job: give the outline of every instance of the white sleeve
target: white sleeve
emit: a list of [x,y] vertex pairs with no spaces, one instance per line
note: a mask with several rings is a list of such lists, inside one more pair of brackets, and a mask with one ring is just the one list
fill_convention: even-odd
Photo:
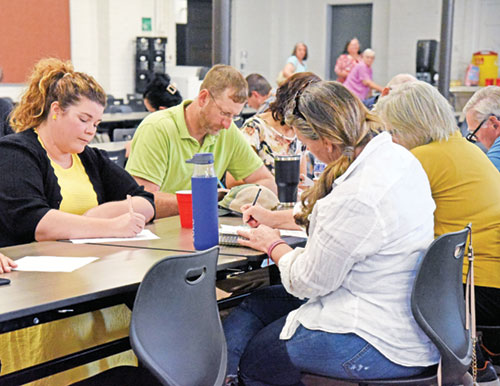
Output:
[[317,202],[312,217],[315,222],[305,248],[297,248],[281,257],[279,264],[282,282],[288,292],[300,298],[311,298],[328,294],[338,288],[356,263],[377,252],[383,244],[384,234],[380,213],[374,208],[363,203],[358,200],[353,199],[327,204]]

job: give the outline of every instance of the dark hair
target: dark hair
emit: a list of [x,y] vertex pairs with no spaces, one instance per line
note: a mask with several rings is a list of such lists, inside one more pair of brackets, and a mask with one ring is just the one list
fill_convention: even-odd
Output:
[[292,52],[292,55],[295,56],[296,56],[297,47],[300,45],[303,45],[306,49],[306,53],[303,59],[303,60],[307,60],[308,56],[308,48],[306,44],[302,42],[297,42],[299,43],[296,43]]
[[160,107],[171,107],[180,104],[182,101],[182,97],[179,91],[171,82],[171,80],[168,74],[155,74],[155,76],[151,82],[147,85],[143,95],[144,99],[147,99],[151,106],[157,111]]
[[288,105],[297,94],[297,92],[303,88],[307,84],[318,82],[322,80],[318,76],[311,72],[302,72],[294,74],[285,81],[277,90],[275,100],[270,104],[269,109],[274,120],[279,121],[281,125],[285,125],[285,115]]
[[[350,39],[346,42],[343,52],[343,54],[348,54],[348,50],[347,50],[350,43],[354,40],[358,40],[359,43],[359,39],[356,37],[354,37]],[[361,50],[359,48],[358,50],[358,54],[361,54]],[[361,48],[361,43],[360,46]]]
[[245,78],[248,84],[248,96],[250,97],[253,91],[255,91],[259,94],[263,96],[268,95],[272,87],[266,79],[261,75],[256,73],[252,73]]

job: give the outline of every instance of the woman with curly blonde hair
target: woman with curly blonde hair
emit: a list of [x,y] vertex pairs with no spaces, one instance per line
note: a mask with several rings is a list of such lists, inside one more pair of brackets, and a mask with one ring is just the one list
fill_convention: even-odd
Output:
[[387,379],[418,374],[440,359],[437,350],[413,319],[410,308],[410,295],[419,260],[433,238],[433,212],[435,207],[425,173],[419,162],[404,148],[394,143],[379,119],[370,113],[354,95],[338,82],[320,82],[307,86],[298,92],[286,115],[287,124],[294,128],[299,139],[327,166],[320,179],[302,198],[302,207],[294,219],[307,227],[309,235],[305,248],[291,249],[280,237],[279,231],[263,224],[278,226],[293,224],[292,215],[268,211],[258,207],[244,207],[244,217],[255,229],[239,232],[249,240],[240,240],[241,244],[266,252],[280,270],[282,285],[265,288],[252,294],[226,319],[224,325],[228,349],[228,380],[238,375],[245,385],[276,384],[299,385],[303,372],[357,380],[378,378]]
[[[11,125],[17,133],[0,138],[0,176],[0,246],[16,245],[35,241],[93,237],[127,237],[137,235],[154,215],[154,203],[152,194],[145,192],[126,171],[115,164],[101,151],[87,146],[94,136],[103,113],[106,97],[103,89],[91,76],[74,70],[71,63],[53,59],[45,59],[37,63],[31,76],[27,90],[11,115]],[[0,357],[3,363],[3,371],[7,373],[81,350],[103,342],[110,336],[126,336],[131,312],[123,305],[88,313],[0,335]],[[37,382],[36,385],[66,385],[113,365],[136,363],[132,354],[128,353],[74,369]],[[14,262],[0,257],[0,271],[8,271]]]
[[[3,177],[0,183],[0,213],[7,214],[0,217],[0,247],[35,241],[93,237],[127,237],[136,235],[154,215],[154,203],[151,195],[143,190],[127,172],[109,160],[105,153],[87,146],[94,136],[103,114],[106,96],[101,86],[89,75],[74,71],[71,63],[53,59],[43,59],[36,65],[30,79],[28,88],[11,115],[11,127],[19,134],[3,137],[0,141],[1,162],[0,173]],[[126,199],[126,195],[131,195],[132,214]]]

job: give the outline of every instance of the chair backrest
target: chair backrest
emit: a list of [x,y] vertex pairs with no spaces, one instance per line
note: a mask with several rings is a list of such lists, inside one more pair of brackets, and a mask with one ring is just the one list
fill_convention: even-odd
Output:
[[465,301],[462,280],[462,274],[463,260],[469,228],[460,231],[446,234],[439,237],[431,244],[424,256],[415,280],[411,299],[412,311],[416,321],[437,347],[441,355],[443,384],[460,382],[470,365],[472,348],[470,333],[465,326]]
[[155,264],[144,277],[136,296],[130,328],[131,345],[140,362],[150,370],[165,385],[193,386],[222,385],[225,377],[227,358],[227,349],[216,300],[215,287],[218,247],[201,252],[177,256],[170,256]]
[[125,166],[126,156],[126,150],[125,148],[123,149],[110,151],[106,151],[107,155],[110,160],[123,168]]
[[113,140],[114,142],[119,141],[127,141],[132,139],[134,134],[136,130],[136,128],[117,128],[113,129]]

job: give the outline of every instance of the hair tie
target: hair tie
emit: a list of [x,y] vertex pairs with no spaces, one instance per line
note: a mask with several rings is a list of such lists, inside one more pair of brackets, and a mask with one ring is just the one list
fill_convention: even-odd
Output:
[[173,95],[177,92],[177,88],[174,85],[170,84],[166,87],[166,91],[167,91],[172,95]]
[[342,154],[348,157],[348,158],[352,158],[352,157],[354,154],[354,147],[352,146],[345,146],[342,152]]

